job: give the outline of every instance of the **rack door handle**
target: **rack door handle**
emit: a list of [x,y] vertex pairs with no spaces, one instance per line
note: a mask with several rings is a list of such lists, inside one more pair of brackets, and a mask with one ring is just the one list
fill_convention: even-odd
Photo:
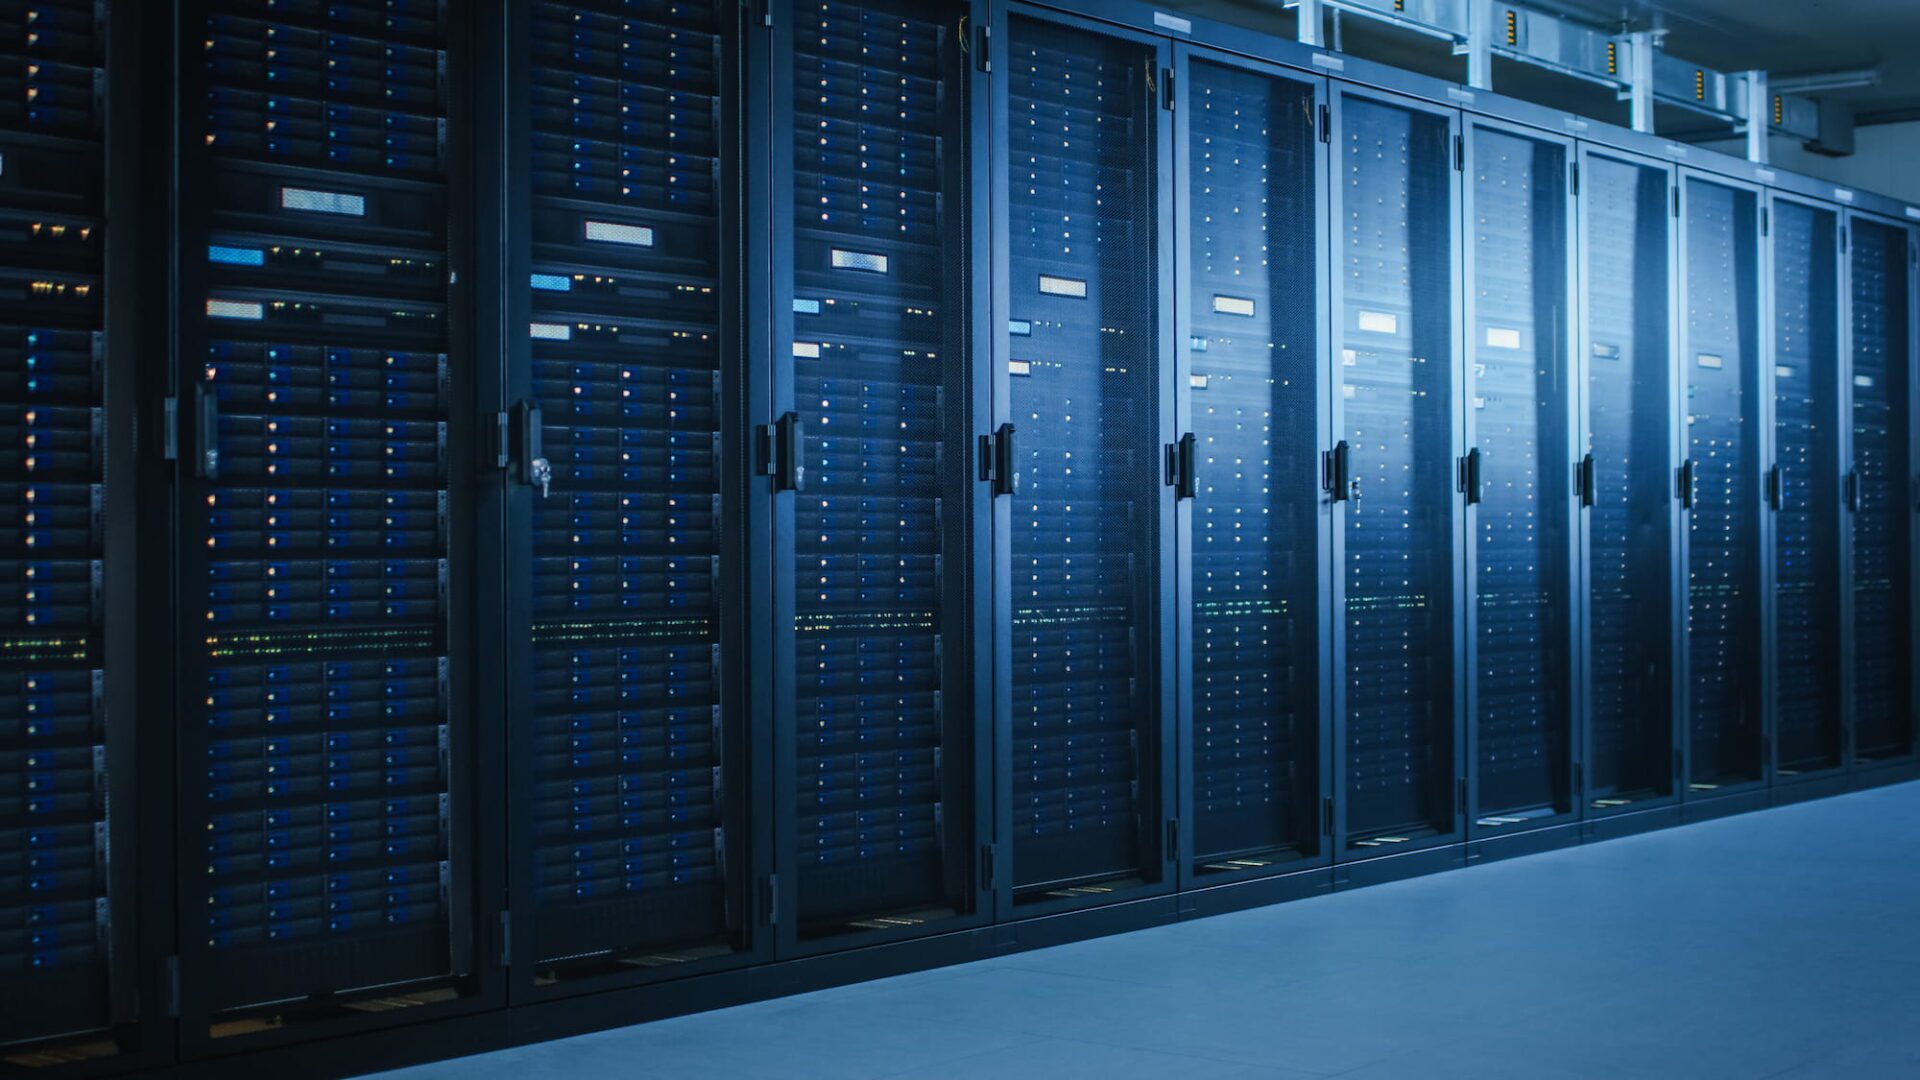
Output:
[[543,450],[543,423],[541,409],[531,401],[523,400],[513,405],[512,416],[514,453],[521,481],[528,486],[539,489],[542,499],[549,495],[552,478],[552,467]]
[[196,476],[211,481],[217,481],[220,477],[219,432],[220,409],[217,390],[203,382],[196,384],[194,393],[195,415],[195,436],[194,467]]
[[1770,467],[1767,477],[1767,499],[1770,509],[1777,512],[1784,508],[1784,475],[1782,466],[1777,463]]
[[1591,507],[1595,505],[1596,493],[1596,470],[1595,459],[1592,453],[1587,453],[1579,464],[1578,475],[1580,506]]
[[1861,480],[1858,468],[1850,468],[1845,478],[1844,487],[1844,498],[1848,511],[1857,514],[1861,508]]
[[775,491],[801,492],[805,489],[804,435],[798,412],[788,411],[776,421],[773,432],[774,456],[776,461],[775,478]]
[[1478,447],[1470,449],[1460,461],[1460,488],[1468,505],[1479,504],[1482,500],[1482,455]]
[[1197,441],[1195,433],[1187,432],[1176,443],[1168,447],[1169,465],[1168,476],[1176,501],[1194,499],[1197,489]]
[[1695,459],[1687,458],[1683,462],[1678,472],[1678,496],[1684,509],[1692,509],[1695,504],[1697,480],[1697,465]]
[[1326,489],[1332,502],[1345,502],[1350,498],[1351,480],[1351,453],[1349,443],[1341,439],[1325,457]]

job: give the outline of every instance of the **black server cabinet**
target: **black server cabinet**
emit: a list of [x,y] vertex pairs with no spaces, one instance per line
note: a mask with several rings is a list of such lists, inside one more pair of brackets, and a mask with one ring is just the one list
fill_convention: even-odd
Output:
[[182,442],[179,493],[179,880],[183,1038],[191,1053],[211,1036],[234,1042],[298,1018],[349,1015],[356,992],[399,1006],[451,999],[472,961],[470,621],[473,359],[462,338],[463,186],[464,15],[432,0],[275,4],[211,0],[181,6],[179,89],[178,351]]
[[1008,808],[1001,837],[1010,844],[1010,901],[1029,913],[1170,887],[1177,825],[1170,814],[1171,657],[1173,489],[1165,449],[1171,442],[1171,226],[1169,86],[1170,47],[1154,40],[1014,13],[1005,23],[1006,57],[996,76],[997,111],[1006,142],[994,217],[1003,234],[995,283],[1004,319],[994,377],[1001,436],[1002,558],[997,675]]
[[512,944],[517,993],[544,993],[702,971],[732,961],[752,947],[749,860],[757,848],[751,826],[746,559],[746,382],[741,329],[747,320],[741,252],[743,141],[739,6],[714,3],[522,0],[506,7],[506,272],[505,371],[495,463],[506,470],[507,657]]
[[1840,261],[1838,215],[1832,210],[1774,195],[1769,201],[1772,341],[1774,373],[1773,460],[1767,475],[1766,496],[1773,522],[1773,721],[1776,777],[1784,781],[1844,765],[1842,554],[1843,550]]
[[1676,482],[1687,514],[1684,546],[1688,580],[1686,647],[1688,737],[1686,778],[1689,797],[1709,797],[1764,778],[1765,683],[1770,679],[1763,658],[1762,432],[1763,396],[1758,192],[1688,174],[1682,179],[1681,292],[1684,318],[1680,366],[1686,391],[1683,405],[1685,456]]
[[1335,770],[1344,794],[1336,806],[1341,852],[1349,858],[1386,855],[1459,838],[1465,782],[1459,675],[1462,499],[1456,467],[1461,447],[1458,292],[1460,138],[1456,112],[1343,90],[1334,95],[1332,217],[1334,232],[1333,312],[1337,321],[1334,446],[1328,476],[1340,508],[1335,524],[1336,604],[1345,626],[1337,657],[1340,729]]
[[987,492],[972,476],[982,394],[973,364],[975,117],[980,113],[968,42],[970,6],[891,0],[794,0],[772,70],[774,414],[764,444],[776,491],[774,565],[775,806],[784,947],[809,952],[960,926],[981,914],[977,812],[984,810],[986,701],[973,680],[986,596],[975,573]]
[[1847,673],[1851,694],[1853,744],[1856,765],[1908,756],[1914,752],[1913,537],[1914,488],[1911,434],[1915,350],[1913,244],[1909,230],[1860,216],[1848,216],[1851,313],[1849,395],[1851,463],[1844,496],[1849,510],[1851,655]]
[[1496,837],[1549,824],[1575,814],[1575,595],[1572,590],[1577,504],[1573,436],[1576,400],[1572,358],[1574,264],[1571,143],[1477,120],[1467,128],[1464,189],[1467,357],[1463,413],[1468,450],[1459,467],[1466,498],[1468,655],[1469,833],[1475,838]]
[[1673,474],[1679,458],[1674,424],[1676,380],[1673,363],[1675,258],[1674,179],[1671,167],[1582,149],[1580,178],[1582,335],[1578,368],[1582,381],[1584,452],[1580,461],[1583,551],[1586,811],[1594,816],[1635,812],[1675,796],[1680,686],[1675,675],[1675,655],[1681,598],[1677,552],[1680,508]]
[[[107,23],[103,6],[88,0],[0,5],[0,73],[9,89],[0,117],[0,335],[0,418],[7,444],[0,456],[0,497],[7,519],[0,536],[0,800],[0,1034],[0,1046],[106,1028],[126,1013],[127,937],[116,929],[133,916],[109,881],[126,878],[128,804],[116,804],[109,823],[110,759],[118,776],[134,763],[123,752],[126,727],[107,715],[106,680],[126,676],[118,662],[107,672],[106,580],[126,567],[107,563],[107,359],[105,285]],[[132,481],[122,462],[113,463],[116,485]]]
[[1181,615],[1181,754],[1189,778],[1181,817],[1190,823],[1189,882],[1201,884],[1324,860],[1322,747],[1330,697],[1323,692],[1329,515],[1320,480],[1327,411],[1321,369],[1327,341],[1325,295],[1325,144],[1320,137],[1325,85],[1182,48],[1176,58],[1177,264],[1183,268],[1176,342],[1186,346],[1175,384],[1183,433],[1175,461],[1192,471],[1179,530]]

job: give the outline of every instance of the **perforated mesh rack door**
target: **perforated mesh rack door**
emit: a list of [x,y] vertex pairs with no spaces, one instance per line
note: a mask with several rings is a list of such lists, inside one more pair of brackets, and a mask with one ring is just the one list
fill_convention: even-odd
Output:
[[794,39],[792,374],[804,475],[794,499],[794,712],[795,788],[796,896],[802,935],[909,928],[958,914],[970,884],[950,851],[971,841],[968,695],[951,685],[955,659],[967,653],[965,598],[956,587],[965,560],[950,540],[967,511],[965,202],[963,195],[965,71],[955,34],[958,8],[904,0],[811,0],[796,5]]
[[737,658],[723,651],[723,437],[739,437],[723,409],[722,359],[724,170],[731,167],[722,135],[723,36],[712,3],[530,3],[529,8],[530,280],[529,363],[552,485],[531,495],[530,755],[533,951],[536,961],[590,964],[642,949],[668,964],[728,950],[725,703]]
[[1684,220],[1685,342],[1681,357],[1686,389],[1686,445],[1692,506],[1687,522],[1689,703],[1691,742],[1689,790],[1706,795],[1725,785],[1761,778],[1760,622],[1759,421],[1761,417],[1756,194],[1690,177],[1685,180]]
[[1856,755],[1865,760],[1912,753],[1912,704],[1910,700],[1912,491],[1908,408],[1912,362],[1910,237],[1905,231],[1860,217],[1849,221],[1853,335],[1850,378],[1853,471],[1858,508],[1851,521],[1853,632],[1852,681]]
[[1467,224],[1471,255],[1468,420],[1476,504],[1469,533],[1474,577],[1473,712],[1477,776],[1475,825],[1483,830],[1511,830],[1571,810],[1571,622],[1569,617],[1571,497],[1569,328],[1567,146],[1476,125],[1471,133]]
[[1157,315],[1155,98],[1149,84],[1155,53],[1142,45],[1042,22],[1011,20],[1009,58],[1010,416],[1019,434],[1011,537],[1013,879],[1016,892],[1035,898],[1140,878],[1144,803],[1153,794],[1147,741],[1157,739],[1152,684],[1144,670],[1158,657],[1148,604],[1158,575]]
[[1773,303],[1775,471],[1769,477],[1769,497],[1774,506],[1775,729],[1780,777],[1842,764],[1841,687],[1841,499],[1837,221],[1833,212],[1778,199],[1771,207]]
[[1672,461],[1670,181],[1668,170],[1591,154],[1584,159],[1583,289],[1586,297],[1586,407],[1592,490],[1587,532],[1589,727],[1587,793],[1595,811],[1620,810],[1673,792],[1673,486]]
[[1446,117],[1366,98],[1346,97],[1333,152],[1342,201],[1335,222],[1341,288],[1339,390],[1344,439],[1351,448],[1351,480],[1344,511],[1346,846],[1371,854],[1455,830],[1454,591],[1453,351],[1452,132]]
[[1197,453],[1192,550],[1193,612],[1193,843],[1199,871],[1231,872],[1315,852],[1319,846],[1318,704],[1320,495],[1317,282],[1318,144],[1314,87],[1237,68],[1196,61],[1190,65],[1187,155],[1191,180],[1186,225],[1191,235],[1189,379]]
[[183,875],[205,887],[183,916],[196,1003],[215,1010],[449,974],[454,901],[449,858],[449,421],[452,380],[467,373],[448,361],[447,16],[435,0],[307,0],[270,5],[214,0],[182,27],[200,69],[182,79],[205,90],[182,129],[189,200],[182,259],[189,264],[184,298],[188,375],[182,395],[198,445],[187,447],[183,597],[185,634],[183,836],[204,838],[183,854]]
[[7,518],[0,532],[0,1000],[0,1044],[100,1027],[108,1019],[106,730],[103,703],[103,370],[104,6],[88,0],[30,3],[7,0],[0,7],[0,161],[0,426],[0,500]]

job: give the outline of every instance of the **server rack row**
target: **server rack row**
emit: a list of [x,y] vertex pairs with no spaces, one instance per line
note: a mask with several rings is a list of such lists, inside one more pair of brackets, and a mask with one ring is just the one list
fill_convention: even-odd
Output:
[[[439,0],[313,3],[183,0],[159,15],[92,3],[11,8],[25,102],[0,131],[0,215],[11,221],[16,612],[8,653],[8,999],[4,1058],[85,1072],[242,1053],[431,1021],[479,1023],[503,1006],[666,1010],[1214,909],[1555,845],[1912,773],[1914,232],[1881,199],[1835,196],[1503,109],[1287,53],[1214,48],[1173,25],[999,3],[803,0],[788,4],[519,0],[487,14]],[[127,126],[129,87],[165,84],[176,124]],[[157,28],[200,46],[134,62],[124,42]]]

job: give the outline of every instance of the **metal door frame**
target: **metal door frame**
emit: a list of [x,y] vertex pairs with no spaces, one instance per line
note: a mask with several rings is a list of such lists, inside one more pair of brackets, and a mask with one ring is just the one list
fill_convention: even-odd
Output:
[[[1465,825],[1469,842],[1504,838],[1577,822],[1583,816],[1584,792],[1580,782],[1584,712],[1574,704],[1585,698],[1584,665],[1579,660],[1587,597],[1578,589],[1581,525],[1583,520],[1577,487],[1584,385],[1575,385],[1580,327],[1579,309],[1585,297],[1580,269],[1579,212],[1576,185],[1579,151],[1573,138],[1506,121],[1468,114],[1462,117],[1464,165],[1460,182],[1461,243],[1458,258],[1461,269],[1462,394],[1457,404],[1468,452],[1477,447],[1477,415],[1472,403],[1477,384],[1474,359],[1481,345],[1474,339],[1477,314],[1476,259],[1471,231],[1476,209],[1474,170],[1480,130],[1561,148],[1562,164],[1565,293],[1561,305],[1567,316],[1558,330],[1565,379],[1560,412],[1566,436],[1562,466],[1568,498],[1561,512],[1567,573],[1560,583],[1565,603],[1559,630],[1568,665],[1560,674],[1565,680],[1565,752],[1559,764],[1568,809],[1530,821],[1516,829],[1480,825],[1478,590],[1478,506],[1464,505],[1462,561],[1468,587],[1462,597],[1465,706],[1466,778]],[[1552,468],[1547,448],[1541,448],[1540,470]]]
[[[1175,736],[1178,718],[1174,673],[1176,590],[1174,576],[1175,512],[1172,488],[1163,483],[1156,486],[1158,550],[1153,553],[1157,587],[1142,591],[1146,617],[1136,625],[1153,636],[1152,646],[1138,650],[1139,676],[1152,688],[1140,698],[1153,702],[1155,739],[1143,744],[1136,809],[1141,820],[1141,873],[1158,877],[1093,897],[1017,902],[1013,874],[997,867],[1014,865],[1013,792],[1011,539],[1012,499],[994,499],[994,727],[996,748],[995,849],[1005,855],[996,859],[994,917],[1000,923],[1027,921],[1042,916],[1172,894],[1179,885],[1179,867],[1172,848],[1178,845],[1180,792]],[[994,164],[990,209],[993,240],[990,266],[994,303],[991,327],[992,424],[1017,423],[1011,413],[1009,375],[1011,298],[1009,286],[1011,244],[1008,228],[1010,197],[1008,119],[1013,18],[1060,27],[1139,45],[1152,59],[1150,89],[1173,67],[1173,44],[1163,37],[1015,0],[992,5],[992,37],[1005,42],[1008,60],[993,71],[990,118]],[[1172,173],[1173,115],[1160,88],[1143,107],[1142,121],[1151,119],[1156,170],[1155,211],[1157,414],[1150,454],[1156,460],[1174,440],[1176,397],[1170,383],[1175,363],[1173,295],[1177,286],[1172,237],[1175,194]]]
[[[1345,507],[1335,507],[1332,517],[1333,610],[1341,631],[1334,635],[1330,695],[1333,699],[1332,776],[1334,802],[1331,847],[1336,865],[1381,861],[1436,848],[1461,847],[1466,840],[1466,765],[1464,651],[1465,625],[1461,597],[1468,595],[1464,559],[1466,525],[1463,493],[1453,484],[1449,513],[1453,571],[1450,582],[1450,651],[1452,668],[1447,702],[1434,704],[1451,706],[1453,775],[1439,780],[1453,785],[1450,796],[1454,821],[1453,830],[1382,852],[1359,855],[1348,845],[1346,619],[1346,580]],[[1334,156],[1345,130],[1344,104],[1349,97],[1446,120],[1455,160],[1449,162],[1450,198],[1447,213],[1451,229],[1450,274],[1450,327],[1449,390],[1454,399],[1449,414],[1451,433],[1448,460],[1459,461],[1467,439],[1458,402],[1464,397],[1463,282],[1460,277],[1462,172],[1463,118],[1458,108],[1331,78],[1329,101]],[[1328,302],[1335,356],[1345,345],[1343,275],[1330,269],[1339,260],[1339,249],[1330,246],[1326,260],[1331,280]],[[1331,374],[1327,381],[1332,436],[1337,440],[1347,431],[1340,387],[1344,380]],[[1344,210],[1344,186],[1331,182],[1328,194],[1330,220],[1341,220]],[[1340,175],[1330,156],[1330,174]]]
[[[1312,90],[1315,192],[1315,316],[1314,385],[1316,445],[1324,455],[1332,445],[1330,405],[1326,384],[1331,367],[1330,247],[1327,203],[1330,178],[1329,90],[1326,78],[1201,45],[1176,40],[1173,45],[1175,101],[1171,147],[1175,195],[1173,243],[1175,277],[1173,374],[1176,398],[1176,432],[1192,432],[1191,349],[1178,346],[1191,338],[1192,314],[1189,280],[1192,257],[1190,119],[1191,68],[1195,61],[1245,72]],[[1333,625],[1331,579],[1335,571],[1329,542],[1333,508],[1322,484],[1316,499],[1316,570],[1315,655],[1317,724],[1314,798],[1308,802],[1318,816],[1316,851],[1255,869],[1201,878],[1196,872],[1197,850],[1190,841],[1178,855],[1179,889],[1184,892],[1331,866],[1331,783],[1332,695],[1330,690]],[[1194,822],[1194,745],[1193,510],[1190,499],[1176,502],[1177,526],[1175,565],[1177,608],[1176,682],[1177,714],[1175,759],[1179,773],[1178,821]]]

